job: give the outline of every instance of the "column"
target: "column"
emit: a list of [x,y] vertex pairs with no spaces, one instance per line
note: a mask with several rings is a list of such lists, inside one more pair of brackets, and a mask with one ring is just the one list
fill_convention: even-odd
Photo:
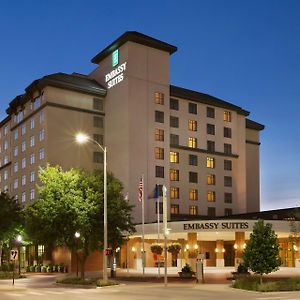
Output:
[[225,249],[224,248],[224,244],[223,240],[217,240],[216,243],[216,267],[224,267],[224,253]]
[[196,259],[198,252],[197,235],[197,233],[188,233],[188,247],[189,245],[188,253],[189,263],[194,271],[196,271]]
[[295,245],[293,251],[294,249],[295,257],[295,266],[296,268],[300,268],[300,242],[298,241],[299,242]]
[[238,266],[242,261],[242,256],[245,246],[245,232],[235,232],[235,242],[234,246],[235,252],[235,267],[239,267]]

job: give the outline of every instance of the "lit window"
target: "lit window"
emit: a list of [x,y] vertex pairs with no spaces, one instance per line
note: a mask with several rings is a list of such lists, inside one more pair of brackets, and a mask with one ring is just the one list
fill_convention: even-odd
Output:
[[189,200],[195,201],[198,200],[198,190],[196,189],[189,189]]
[[35,162],[35,154],[31,154],[30,157],[30,164],[34,164]]
[[198,206],[192,205],[193,206],[189,206],[189,214],[192,215],[198,215]]
[[8,172],[9,171],[5,170],[3,176],[4,180],[7,180],[8,178]]
[[26,175],[23,175],[22,178],[22,186],[25,186],[26,184]]
[[207,157],[207,168],[215,168],[215,158],[209,157]]
[[14,181],[13,188],[16,189],[18,188],[18,179],[15,179]]
[[45,153],[44,148],[40,148],[39,151],[39,159],[42,160],[45,158]]
[[170,162],[173,163],[179,163],[179,154],[178,152],[170,151]]
[[33,170],[30,174],[30,182],[35,182],[35,173]]
[[188,129],[191,131],[197,131],[197,121],[193,120],[189,120],[188,123]]
[[26,133],[26,124],[24,123],[21,128],[21,135],[25,135]]
[[188,147],[193,148],[197,148],[197,138],[191,137],[189,137],[188,142]]
[[8,133],[8,126],[5,126],[4,129],[4,135],[5,137]]
[[26,141],[23,141],[21,145],[21,150],[23,153],[26,149]]
[[164,178],[164,167],[162,166],[156,166],[155,169],[156,173],[156,177],[163,178]]
[[179,214],[179,205],[177,204],[172,204],[171,207],[171,214],[174,214],[175,215]]
[[216,200],[216,195],[215,191],[208,191],[207,194],[207,201],[210,202],[215,202]]
[[45,129],[41,129],[39,132],[39,139],[40,141],[44,140],[45,136]]
[[216,184],[215,175],[213,174],[208,174],[207,177],[207,184],[210,185],[215,185]]
[[15,162],[13,167],[14,173],[18,172],[18,162]]
[[32,117],[32,119],[30,119],[30,129],[33,129],[35,126],[35,121]]
[[26,192],[22,192],[22,196],[21,199],[22,203],[26,202]]
[[31,189],[30,192],[30,200],[34,200],[35,198],[35,189]]
[[170,169],[170,181],[179,181],[179,170],[175,169]]
[[164,159],[164,148],[156,147],[155,148],[155,158],[158,159]]
[[8,141],[6,139],[4,142],[4,150],[7,150],[8,148]]
[[4,164],[5,166],[8,162],[8,156],[6,154],[4,157]]
[[179,188],[177,187],[170,187],[170,198],[173,199],[179,199]]
[[17,128],[14,132],[14,140],[17,140],[18,138],[18,130]]
[[23,158],[21,164],[22,169],[26,168],[26,158]]
[[36,137],[32,136],[30,138],[30,147],[33,147],[35,144],[35,138]]
[[42,98],[39,97],[35,98],[33,102],[33,106],[34,110],[35,110],[40,107],[41,103],[41,99]]
[[160,129],[155,129],[155,140],[158,141],[164,141],[164,130]]
[[155,103],[157,104],[164,105],[164,94],[160,92],[156,92],[154,93]]
[[231,112],[229,111],[224,111],[224,121],[229,122],[231,122],[232,118],[231,117]]
[[16,157],[18,154],[18,146],[15,146],[14,149],[14,156]]

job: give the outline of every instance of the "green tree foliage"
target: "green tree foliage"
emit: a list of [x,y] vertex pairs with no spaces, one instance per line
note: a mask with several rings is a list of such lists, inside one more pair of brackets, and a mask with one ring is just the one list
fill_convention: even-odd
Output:
[[258,220],[260,221],[256,222],[253,228],[253,233],[250,234],[250,238],[244,251],[243,256],[244,265],[255,273],[261,276],[261,282],[262,280],[262,275],[270,273],[276,271],[280,265],[281,261],[279,255],[279,245],[277,240],[277,236],[269,223],[265,224],[263,220]]
[[[47,245],[52,244],[63,245],[78,252],[79,259],[81,263],[81,278],[84,279],[84,266],[86,259],[91,252],[97,249],[102,249],[103,241],[103,172],[89,173],[82,170],[74,169],[64,171],[59,166],[55,167],[47,166],[44,170],[40,168],[39,177],[42,185],[38,187],[39,193],[39,199],[26,208],[26,226],[30,235],[35,242]],[[122,244],[124,232],[132,232],[134,229],[130,218],[131,206],[124,199],[122,192],[122,183],[109,173],[108,178],[107,194],[108,242],[112,248],[116,248]],[[75,232],[79,232],[80,236],[78,244],[74,236]]]

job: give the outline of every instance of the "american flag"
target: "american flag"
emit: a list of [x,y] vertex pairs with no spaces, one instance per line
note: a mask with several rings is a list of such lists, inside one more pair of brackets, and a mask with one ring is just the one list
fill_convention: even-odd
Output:
[[143,193],[144,185],[143,178],[140,178],[138,192],[139,193],[138,198],[139,202],[142,202],[143,200]]

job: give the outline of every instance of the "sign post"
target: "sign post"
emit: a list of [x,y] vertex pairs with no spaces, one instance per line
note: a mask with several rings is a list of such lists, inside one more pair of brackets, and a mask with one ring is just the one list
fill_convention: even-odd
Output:
[[15,275],[15,261],[18,260],[18,250],[11,250],[10,253],[10,260],[14,261],[13,262],[13,285],[14,287]]

